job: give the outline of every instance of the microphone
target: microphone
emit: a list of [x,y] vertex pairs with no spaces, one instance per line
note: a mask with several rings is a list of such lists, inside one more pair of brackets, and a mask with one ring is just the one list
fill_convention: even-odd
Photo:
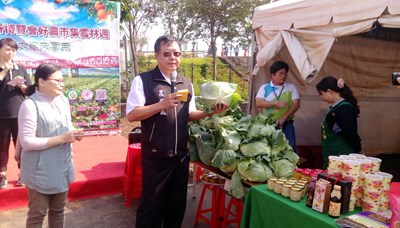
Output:
[[175,71],[170,73],[171,89],[171,93],[175,93],[177,91],[176,88],[177,72]]
[[13,76],[12,72],[14,68],[14,64],[12,61],[12,67],[13,68],[9,69],[10,80],[14,79],[13,78]]

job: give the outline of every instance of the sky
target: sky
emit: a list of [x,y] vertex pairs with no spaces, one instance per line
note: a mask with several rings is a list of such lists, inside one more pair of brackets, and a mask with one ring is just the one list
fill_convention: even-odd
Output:
[[[142,51],[150,51],[150,52],[154,51],[154,44],[156,40],[159,36],[164,35],[163,31],[164,31],[161,25],[156,25],[158,26],[152,26],[151,29],[150,29],[146,31],[146,35],[149,40],[148,45],[148,47],[146,46],[143,47]],[[196,41],[195,39],[196,45],[196,46],[195,50],[207,52],[208,49],[208,45],[204,40],[198,39]],[[221,50],[223,42],[220,38],[217,41],[217,53],[218,57],[221,54]],[[192,51],[192,42],[194,41],[190,41],[187,47],[183,46],[182,49],[188,51]]]

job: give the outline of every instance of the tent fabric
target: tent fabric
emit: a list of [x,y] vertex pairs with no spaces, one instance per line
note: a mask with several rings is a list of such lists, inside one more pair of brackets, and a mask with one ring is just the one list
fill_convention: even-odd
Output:
[[[256,75],[260,67],[264,65],[267,61],[271,59],[271,53],[277,53],[282,47],[282,45],[263,45],[268,43],[275,39],[281,39],[279,36],[285,35],[285,43],[289,48],[290,53],[296,53],[295,63],[301,73],[302,78],[309,81],[313,80],[321,67],[332,46],[335,38],[352,35],[369,31],[375,21],[379,21],[383,27],[400,27],[399,17],[394,17],[390,14],[382,15],[387,7],[393,12],[400,11],[400,3],[390,0],[383,1],[369,0],[354,0],[350,1],[338,0],[305,0],[275,8],[269,8],[265,9],[261,6],[255,10],[253,26],[257,40],[259,52],[264,53],[257,56],[256,64],[253,71],[253,75]],[[328,19],[328,23],[320,23]],[[297,20],[304,24],[296,24]],[[290,26],[288,27],[288,21],[290,21]]]
[[288,81],[294,83],[297,87],[301,96],[301,107],[296,114],[295,123],[297,141],[298,145],[320,145],[320,123],[329,105],[321,100],[315,86],[323,76],[330,75],[343,78],[353,91],[359,102],[361,112],[359,120],[359,133],[362,139],[363,151],[368,155],[399,153],[400,149],[398,142],[400,138],[400,88],[391,85],[390,77],[393,71],[400,71],[400,42],[382,40],[358,35],[371,30],[373,23],[377,21],[385,28],[395,28],[400,34],[400,0],[353,0],[349,1],[337,0],[302,0],[288,1],[282,0],[258,7],[255,11],[253,29],[258,51],[251,81],[253,90],[250,91],[250,109],[253,114],[262,111],[253,106],[254,97],[260,86],[270,80],[269,67],[275,60],[284,60],[289,64],[290,68]]
[[331,20],[336,23],[350,22],[380,17],[387,8],[390,14],[400,14],[400,4],[398,0],[312,0],[281,0],[275,2],[257,7],[254,14],[253,21],[253,29],[263,27],[267,30],[287,30],[291,28],[306,28],[320,26],[329,24]]

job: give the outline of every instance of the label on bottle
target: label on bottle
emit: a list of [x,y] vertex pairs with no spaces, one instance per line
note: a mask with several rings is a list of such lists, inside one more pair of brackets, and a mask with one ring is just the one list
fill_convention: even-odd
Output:
[[338,203],[330,201],[329,210],[329,215],[333,217],[339,217],[340,215],[340,213],[341,203]]

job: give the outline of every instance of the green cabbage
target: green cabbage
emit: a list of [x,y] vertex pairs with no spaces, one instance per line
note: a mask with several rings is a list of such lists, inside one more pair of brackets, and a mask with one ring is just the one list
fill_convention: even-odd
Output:
[[279,177],[284,177],[288,178],[293,176],[295,165],[289,161],[285,159],[281,159],[281,160],[274,161],[269,164],[269,165],[274,171],[274,176]]
[[221,127],[220,129],[220,133],[224,141],[224,146],[235,151],[238,150],[241,142],[241,137],[237,132],[233,130],[231,131]]
[[233,104],[237,104],[239,101],[238,94],[234,94],[237,88],[237,84],[225,82],[207,81],[199,81],[200,96],[198,99],[202,107],[202,110],[208,113],[212,113],[214,109],[215,104],[223,102],[230,105],[232,99],[232,95],[234,95],[234,100]]
[[245,193],[244,188],[241,182],[241,176],[237,169],[233,174],[231,178],[231,180],[229,190],[229,194],[234,197],[237,198],[241,199],[245,197]]
[[227,150],[219,150],[215,153],[214,157],[211,162],[211,165],[218,168],[224,172],[234,172],[236,169],[239,161],[237,158],[235,151],[229,149]]
[[248,143],[242,143],[240,147],[240,152],[241,150],[242,154],[248,157],[253,157],[258,155],[265,154],[269,156],[271,152],[271,148],[266,140],[258,140],[260,141],[256,141]]
[[255,182],[265,182],[271,175],[272,177],[272,170],[264,163],[260,161],[258,161],[254,159],[245,159],[247,160],[240,161],[238,165],[238,170],[242,177],[246,180],[252,181]]
[[198,154],[198,156],[202,162],[203,163],[207,165],[211,165],[211,161],[216,151],[215,148],[215,140],[214,135],[211,134],[206,132],[204,132],[200,135],[194,135],[196,143]]

